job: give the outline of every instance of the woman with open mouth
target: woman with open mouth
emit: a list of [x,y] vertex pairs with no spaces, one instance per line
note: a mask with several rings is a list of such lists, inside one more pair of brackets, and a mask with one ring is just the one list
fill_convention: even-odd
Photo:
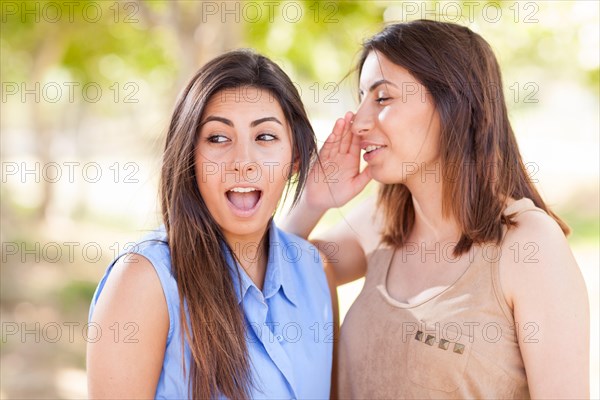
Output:
[[[273,216],[287,184],[295,177],[297,182],[294,200],[298,199],[306,180],[311,161],[316,154],[316,140],[297,91],[288,76],[273,61],[249,51],[241,50],[228,53],[209,62],[192,78],[177,102],[167,135],[160,185],[163,226],[111,264],[96,291],[90,311],[90,320],[105,334],[96,342],[88,344],[88,377],[90,398],[229,398],[233,399],[264,398],[274,399],[307,398],[321,399],[329,397],[332,363],[333,312],[331,296],[319,251],[305,240],[280,230],[273,222]],[[127,325],[135,332],[118,340],[109,333],[116,324]]]

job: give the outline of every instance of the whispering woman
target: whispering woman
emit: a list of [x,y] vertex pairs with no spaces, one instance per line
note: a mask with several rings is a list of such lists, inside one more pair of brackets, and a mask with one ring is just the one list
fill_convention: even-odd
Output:
[[[372,179],[379,183],[378,195],[354,209],[339,225],[311,239],[325,254],[337,286],[365,276],[365,285],[344,319],[339,338],[337,390],[340,398],[380,399],[425,398],[553,398],[580,399],[589,397],[589,307],[585,283],[565,237],[570,228],[548,207],[528,177],[507,112],[499,66],[488,42],[465,26],[427,20],[390,25],[364,43],[358,64],[360,105],[356,111],[339,120],[320,151],[321,164],[315,164],[302,197],[285,222],[288,230],[306,238],[327,209],[344,205]],[[363,171],[359,170],[360,153],[368,165]]]

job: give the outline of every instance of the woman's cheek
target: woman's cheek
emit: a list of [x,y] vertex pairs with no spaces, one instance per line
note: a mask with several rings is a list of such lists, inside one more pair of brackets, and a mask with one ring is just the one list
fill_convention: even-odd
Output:
[[261,169],[266,175],[265,177],[269,184],[277,188],[285,185],[286,179],[288,174],[292,167],[291,163],[278,159],[275,159],[267,163],[263,164],[265,166]]
[[377,118],[382,127],[390,124],[393,123],[393,120],[396,116],[392,106],[390,105],[383,107],[379,112]]
[[208,162],[206,163],[225,161],[225,156],[227,152],[222,149],[212,149],[208,147],[199,150],[199,159],[203,162]]
[[293,167],[291,160],[291,150],[286,146],[282,146],[280,147],[274,147],[270,153],[268,157],[268,161],[264,160],[263,165],[274,171],[273,176],[269,176],[269,180],[272,183],[277,182],[281,180],[285,182],[287,178],[288,174]]

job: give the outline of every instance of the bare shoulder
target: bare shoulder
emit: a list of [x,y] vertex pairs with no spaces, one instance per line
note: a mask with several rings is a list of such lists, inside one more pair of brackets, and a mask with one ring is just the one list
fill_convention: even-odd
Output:
[[[571,253],[567,240],[558,223],[551,217],[544,213],[536,211],[528,211],[517,215],[515,218],[516,226],[510,228],[507,233],[502,247],[507,251],[511,249],[521,248],[529,246],[535,249],[535,252],[542,256],[550,255],[560,253]],[[512,257],[518,263],[523,263],[526,259],[522,257]]]
[[124,255],[115,263],[108,277],[98,301],[97,310],[101,313],[103,306],[109,306],[113,303],[119,304],[118,310],[111,310],[114,312],[136,311],[137,306],[147,310],[150,305],[161,307],[163,305],[166,312],[166,303],[158,276],[151,262],[145,257],[139,254],[134,253]]
[[160,374],[169,327],[169,314],[159,278],[151,262],[146,258],[138,254],[130,254],[121,257],[112,268],[96,304],[91,320],[102,334],[97,340],[87,344],[88,389],[90,398],[130,398],[153,397]]
[[[512,311],[521,353],[527,374],[527,378],[532,398],[589,398],[589,301],[584,280],[563,232],[553,218],[539,211],[527,211],[515,216],[518,226],[509,229],[502,245],[499,266],[500,282],[507,302]],[[578,339],[571,342],[571,336]]]
[[169,317],[167,304],[158,275],[150,261],[144,256],[133,253],[121,257],[112,268],[96,304],[92,317],[92,321],[98,323],[102,327],[110,327],[113,323],[126,324],[140,328],[147,327],[140,335],[153,332],[166,338],[169,326]]
[[509,228],[501,247],[501,255],[499,264],[501,281],[508,303],[512,306],[516,297],[521,296],[524,292],[533,293],[546,290],[555,291],[566,283],[572,283],[571,288],[580,288],[582,281],[580,271],[564,234],[555,220],[547,214],[536,211],[529,211],[516,215],[515,220],[518,226]]

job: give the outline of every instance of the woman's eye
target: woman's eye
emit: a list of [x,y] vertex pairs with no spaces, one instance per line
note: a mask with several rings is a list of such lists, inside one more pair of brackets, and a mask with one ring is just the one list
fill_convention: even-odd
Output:
[[257,140],[266,141],[272,141],[277,139],[277,137],[275,135],[267,133],[264,133],[257,136]]
[[378,104],[381,104],[386,101],[390,99],[390,97],[380,97],[375,100]]
[[208,142],[213,143],[221,143],[225,142],[229,140],[228,138],[222,135],[212,135],[207,138],[207,140]]

